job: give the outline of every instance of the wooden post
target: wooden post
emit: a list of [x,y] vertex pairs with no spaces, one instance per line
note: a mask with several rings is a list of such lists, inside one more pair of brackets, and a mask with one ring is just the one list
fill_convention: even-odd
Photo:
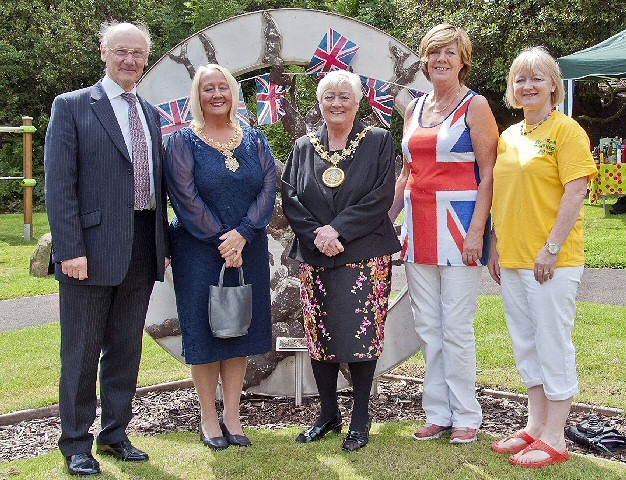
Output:
[[34,185],[32,177],[32,134],[34,129],[32,126],[33,117],[22,116],[23,124],[23,179],[24,190],[23,194],[24,208],[24,240],[29,242],[32,238],[33,232],[33,217],[32,213],[33,207],[33,189]]

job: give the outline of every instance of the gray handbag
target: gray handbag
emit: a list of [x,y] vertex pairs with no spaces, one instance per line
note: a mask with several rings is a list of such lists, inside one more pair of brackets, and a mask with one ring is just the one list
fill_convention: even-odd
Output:
[[223,280],[226,264],[224,264],[221,269],[218,286],[210,286],[209,296],[208,313],[210,326],[213,336],[219,338],[231,338],[246,335],[250,326],[252,315],[252,285],[244,283],[243,269],[239,266],[239,286],[227,287],[223,286]]

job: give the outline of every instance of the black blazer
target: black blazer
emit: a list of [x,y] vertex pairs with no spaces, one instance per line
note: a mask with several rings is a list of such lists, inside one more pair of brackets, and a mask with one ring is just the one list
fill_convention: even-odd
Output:
[[[134,218],[134,186],[132,162],[113,109],[100,81],[95,86],[59,95],[53,102],[50,120],[46,134],[44,160],[47,211],[53,240],[53,260],[56,264],[55,273],[59,281],[84,285],[119,285],[125,277],[131,256]],[[169,253],[166,241],[167,210],[165,192],[162,177],[162,143],[158,113],[154,107],[139,97],[151,133],[156,207],[155,237],[157,257],[157,280],[163,280],[165,258]],[[62,274],[59,261],[86,255],[88,264],[88,278],[81,281]]]
[[[339,165],[345,172],[346,178],[339,187],[331,188],[325,186],[322,181],[322,173],[331,165],[317,155],[308,137],[304,136],[298,139],[285,166],[282,179],[282,208],[295,234],[289,256],[299,261],[318,266],[333,267],[397,252],[401,247],[387,213],[394,199],[395,177],[395,151],[392,137],[388,131],[380,128],[373,128],[362,140],[353,157],[342,161]],[[327,257],[314,246],[315,228],[330,224],[338,232],[345,251],[333,257]],[[324,148],[328,150],[328,136],[325,124],[317,134]],[[348,139],[348,144],[365,126],[356,120]]]

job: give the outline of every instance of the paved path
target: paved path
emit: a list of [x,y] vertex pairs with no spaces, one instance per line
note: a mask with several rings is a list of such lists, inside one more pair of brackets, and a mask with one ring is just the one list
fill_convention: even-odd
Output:
[[[58,321],[58,294],[53,294],[5,300],[0,300],[0,332],[15,329]],[[582,281],[578,294],[577,300],[586,302],[616,305],[626,305],[626,269],[586,269]],[[500,295],[500,287],[491,278],[486,268],[484,268],[480,287],[480,295]],[[394,290],[398,290],[407,283],[402,266],[394,267],[393,276]]]

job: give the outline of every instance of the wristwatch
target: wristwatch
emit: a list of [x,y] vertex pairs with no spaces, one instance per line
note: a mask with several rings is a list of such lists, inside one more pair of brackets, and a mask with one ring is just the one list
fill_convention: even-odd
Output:
[[553,255],[557,255],[560,251],[561,247],[557,244],[548,242],[546,242],[545,247],[548,251],[549,253]]

